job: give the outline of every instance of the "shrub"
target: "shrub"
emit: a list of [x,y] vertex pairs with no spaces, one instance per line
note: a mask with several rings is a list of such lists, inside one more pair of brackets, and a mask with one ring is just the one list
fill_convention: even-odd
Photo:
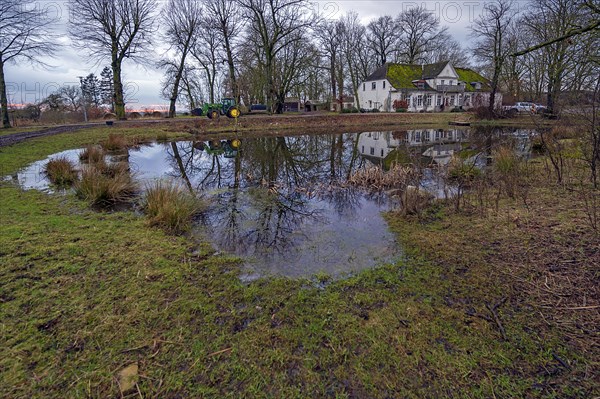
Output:
[[152,113],[152,117],[156,118],[160,118],[164,116],[163,115],[160,111],[155,111]]
[[396,112],[404,113],[407,112],[407,109],[405,108],[398,108],[397,107]]
[[113,134],[109,134],[107,141],[106,139],[100,143],[103,148],[108,151],[116,151],[125,149],[128,145],[127,139],[122,135]]
[[161,142],[167,141],[168,139],[168,134],[165,132],[159,132],[156,137],[156,141]]
[[59,157],[48,162],[45,167],[45,172],[51,182],[59,186],[69,186],[76,182],[78,177],[78,173],[76,169],[74,164],[70,160],[65,157]]
[[381,111],[377,108],[374,108],[370,111],[373,113],[378,113]]
[[105,115],[104,113],[103,119],[106,120],[116,119],[116,114],[112,113],[106,113]]
[[170,181],[157,181],[148,186],[147,185],[144,206],[145,212],[149,219],[150,226],[159,226],[170,232],[179,233],[189,230],[193,216],[201,211],[201,203],[194,195],[182,187]]
[[92,146],[90,145],[85,148],[79,155],[79,159],[82,161],[87,162],[91,164],[103,162],[104,160],[104,151],[100,148],[96,146]]
[[133,119],[138,119],[142,117],[141,113],[137,112],[133,111],[135,112],[131,112],[128,114],[128,118]]
[[405,100],[395,100],[393,103],[393,108],[398,112],[403,112],[398,110],[402,109],[406,110],[408,107],[408,102]]
[[100,169],[94,166],[88,166],[82,172],[81,180],[75,186],[77,195],[81,198],[93,204],[100,205],[108,205],[128,200],[137,192],[137,186],[132,180],[129,173],[122,171],[117,173],[113,176],[103,173]]

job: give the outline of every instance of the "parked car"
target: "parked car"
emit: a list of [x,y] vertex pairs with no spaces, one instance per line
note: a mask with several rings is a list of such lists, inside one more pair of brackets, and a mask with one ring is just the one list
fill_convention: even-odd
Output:
[[503,107],[506,112],[514,114],[521,113],[543,113],[548,109],[544,105],[538,104],[531,102],[517,102],[513,105],[505,106]]

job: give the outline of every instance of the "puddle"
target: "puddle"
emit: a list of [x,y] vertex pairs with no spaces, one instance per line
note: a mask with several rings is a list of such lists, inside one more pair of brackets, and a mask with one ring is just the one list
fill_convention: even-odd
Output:
[[[252,279],[269,275],[308,277],[321,273],[339,277],[395,261],[402,256],[402,249],[388,229],[381,213],[394,208],[394,202],[385,195],[374,196],[345,184],[349,177],[360,168],[376,165],[387,169],[393,161],[419,165],[424,169],[421,187],[439,197],[447,195],[448,189],[436,172],[438,166],[444,166],[456,152],[467,151],[485,164],[491,135],[515,141],[515,148],[527,156],[530,131],[512,129],[480,133],[466,129],[439,130],[423,129],[418,130],[387,132],[369,132],[358,134],[314,135],[223,140],[200,142],[187,141],[151,144],[128,150],[119,160],[126,161],[141,185],[156,179],[173,178],[203,196],[209,204],[209,209],[195,229],[212,241],[217,250],[240,255],[245,259],[244,279]],[[27,189],[52,190],[43,173],[43,167],[49,159],[64,156],[78,164],[79,150],[69,150],[34,163],[11,178]]]

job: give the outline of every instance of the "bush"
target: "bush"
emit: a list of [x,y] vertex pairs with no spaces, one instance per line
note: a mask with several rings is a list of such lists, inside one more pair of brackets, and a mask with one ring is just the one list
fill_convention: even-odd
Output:
[[77,195],[81,198],[93,204],[100,205],[108,205],[129,200],[137,191],[137,185],[133,182],[129,173],[122,171],[117,173],[113,176],[103,173],[102,170],[94,166],[88,166],[82,172],[81,180],[75,186]]
[[149,219],[150,226],[159,226],[170,232],[179,233],[189,230],[193,216],[201,211],[202,206],[199,200],[191,193],[184,188],[170,181],[157,181],[147,187],[144,204],[144,210]]
[[405,108],[398,108],[397,107],[396,112],[404,113],[407,112],[407,109]]
[[138,112],[131,112],[128,114],[128,118],[131,119],[138,119],[142,117],[142,115]]
[[461,107],[463,106],[457,106],[459,107],[455,107],[450,110],[450,112],[465,112],[463,108]]
[[73,163],[65,157],[60,157],[49,161],[46,165],[44,170],[50,181],[54,184],[58,186],[69,186],[76,182],[78,177],[78,173]]
[[92,164],[104,162],[104,151],[100,148],[96,146],[92,146],[90,145],[85,148],[79,155],[79,160]]
[[397,111],[400,109],[404,109],[405,111],[408,107],[408,102],[405,100],[395,100],[393,103],[393,108],[396,109],[397,112],[403,112],[401,111]]
[[116,151],[125,149],[128,145],[128,142],[124,135],[117,135],[112,133],[108,135],[108,139],[100,143],[103,148],[108,151]]
[[381,111],[377,108],[374,108],[370,111],[373,113],[378,113]]
[[116,119],[116,114],[112,113],[106,113],[105,115],[104,113],[103,119],[105,120],[109,120]]

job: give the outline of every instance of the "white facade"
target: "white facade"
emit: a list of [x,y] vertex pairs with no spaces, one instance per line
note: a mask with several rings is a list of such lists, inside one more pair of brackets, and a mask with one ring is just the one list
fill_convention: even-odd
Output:
[[[359,107],[368,110],[375,109],[385,112],[394,112],[394,101],[407,101],[407,112],[421,112],[448,111],[456,107],[461,107],[466,110],[474,107],[487,106],[489,100],[490,92],[478,91],[481,87],[481,82],[463,82],[452,65],[448,62],[436,76],[413,81],[413,85],[409,87],[395,88],[385,76],[375,80],[368,80],[359,85]],[[497,92],[496,101],[499,107],[502,102],[502,95]],[[466,90],[467,86],[471,90]]]

